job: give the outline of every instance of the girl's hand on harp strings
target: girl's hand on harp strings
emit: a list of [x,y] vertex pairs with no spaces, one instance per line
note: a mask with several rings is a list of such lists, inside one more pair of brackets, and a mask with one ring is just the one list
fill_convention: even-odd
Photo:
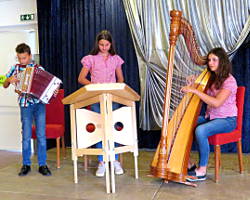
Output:
[[190,86],[186,86],[182,87],[180,91],[184,93],[195,93],[195,91],[196,89]]
[[194,84],[196,79],[197,79],[197,76],[195,75],[189,75],[191,76],[187,76],[186,79],[186,84],[189,86]]

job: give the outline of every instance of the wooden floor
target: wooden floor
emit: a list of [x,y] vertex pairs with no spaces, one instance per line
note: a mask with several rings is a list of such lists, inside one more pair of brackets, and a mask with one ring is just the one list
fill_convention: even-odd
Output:
[[[237,154],[222,154],[222,170],[220,183],[214,183],[213,153],[210,157],[208,176],[208,180],[199,183],[197,188],[171,182],[167,184],[157,178],[153,178],[149,177],[149,166],[155,152],[150,151],[140,150],[139,163],[139,180],[134,179],[133,160],[132,154],[124,154],[124,161],[125,175],[116,176],[116,194],[106,194],[105,182],[105,178],[98,178],[94,176],[97,162],[95,157],[91,157],[92,161],[87,172],[84,171],[82,161],[79,160],[78,165],[79,175],[78,173],[79,181],[78,185],[73,183],[73,168],[70,149],[67,149],[67,158],[62,161],[62,168],[56,169],[56,159],[55,149],[48,150],[48,164],[53,174],[51,177],[44,177],[37,172],[37,167],[36,156],[33,156],[32,172],[27,176],[19,178],[17,174],[21,165],[21,157],[20,153],[0,151],[0,174],[1,178],[0,185],[0,200],[74,200],[78,199],[93,200],[101,200],[105,199],[112,200],[181,200],[232,200],[250,200],[250,154],[244,154],[244,163],[245,169],[244,174],[240,175],[238,169]],[[192,152],[192,158],[196,160],[197,154]]]

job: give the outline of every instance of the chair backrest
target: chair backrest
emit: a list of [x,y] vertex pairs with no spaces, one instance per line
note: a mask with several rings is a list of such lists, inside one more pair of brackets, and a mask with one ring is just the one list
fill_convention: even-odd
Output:
[[60,89],[56,97],[51,99],[49,103],[50,104],[46,104],[46,124],[62,124],[63,126],[65,125],[64,112],[64,103],[63,105],[62,100],[64,97],[64,90],[62,89]]
[[245,87],[244,86],[240,86],[239,88],[238,86],[236,97],[236,102],[238,110],[237,123],[237,129],[240,130],[241,133],[242,129],[243,117],[244,105],[245,89]]

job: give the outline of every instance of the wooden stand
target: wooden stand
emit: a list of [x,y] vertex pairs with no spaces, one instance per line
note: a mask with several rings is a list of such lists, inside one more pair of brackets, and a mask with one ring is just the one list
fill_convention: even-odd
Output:
[[[78,184],[77,169],[77,157],[85,155],[103,155],[106,169],[106,187],[107,193],[115,193],[115,184],[114,167],[113,163],[115,160],[115,154],[118,154],[126,152],[133,152],[134,156],[135,170],[135,178],[138,179],[138,163],[137,159],[138,155],[137,132],[136,120],[135,101],[141,99],[139,95],[124,83],[109,83],[107,84],[90,84],[85,86],[68,96],[64,98],[62,102],[65,104],[70,104],[71,131],[72,153],[72,158],[74,165],[74,182]],[[101,113],[96,113],[82,108],[95,103],[100,103],[100,107]],[[112,102],[114,102],[126,105],[112,112]],[[101,141],[102,143],[102,149],[94,148],[88,148]],[[115,129],[117,123],[121,124],[123,129]],[[90,125],[93,127],[90,133],[87,127]],[[118,143],[122,146],[115,147],[114,143]],[[110,162],[110,169],[109,170],[109,164]]]

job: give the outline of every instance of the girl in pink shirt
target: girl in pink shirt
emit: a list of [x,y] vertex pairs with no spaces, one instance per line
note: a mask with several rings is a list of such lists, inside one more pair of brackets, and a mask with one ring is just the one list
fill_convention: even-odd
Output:
[[[81,62],[83,66],[78,78],[78,82],[84,85],[94,83],[107,83],[124,82],[124,79],[121,66],[124,62],[121,57],[116,54],[114,46],[114,42],[111,35],[109,31],[103,30],[97,35],[94,47],[90,54],[82,58]],[[96,176],[101,177],[105,176],[105,166],[103,160],[103,156],[99,155],[98,158],[99,163],[98,168],[96,172]],[[116,155],[116,161],[114,162],[115,174],[119,175],[124,173],[122,168],[118,160],[118,155]],[[91,110],[100,113],[100,104],[91,104]],[[117,109],[120,106],[116,103],[113,103],[113,110]],[[96,148],[102,148],[102,142],[96,144]],[[87,76],[90,71],[91,81],[87,80]]]
[[[124,82],[124,79],[121,66],[124,62],[120,56],[116,54],[114,47],[114,43],[111,35],[109,31],[105,30],[103,30],[97,35],[95,45],[93,49],[90,53],[90,55],[88,55],[82,58],[81,62],[83,66],[78,79],[78,82],[84,85],[92,83],[107,83]],[[87,76],[90,71],[91,78],[91,82],[87,78]]]
[[193,167],[189,162],[189,167],[194,170],[189,170],[188,174],[194,178],[188,178],[189,181],[200,181],[206,179],[206,173],[210,150],[209,146],[208,137],[220,133],[227,133],[233,131],[236,127],[236,121],[237,113],[236,100],[237,84],[235,78],[231,74],[231,64],[227,55],[224,49],[220,48],[214,48],[209,52],[207,57],[208,61],[208,70],[211,74],[210,79],[208,83],[208,89],[206,93],[204,93],[194,88],[190,85],[183,87],[181,91],[185,93],[190,92],[200,97],[207,105],[206,116],[199,116],[198,121],[198,125],[195,130],[195,134],[198,145],[199,155],[200,159],[198,168],[196,168],[194,164]]

